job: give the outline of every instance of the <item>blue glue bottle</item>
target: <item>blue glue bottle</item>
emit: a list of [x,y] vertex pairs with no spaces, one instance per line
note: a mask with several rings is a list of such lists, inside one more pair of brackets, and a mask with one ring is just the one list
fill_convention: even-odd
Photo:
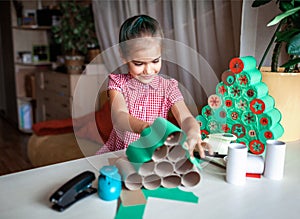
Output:
[[112,165],[113,166],[103,166],[100,170],[99,172],[100,174],[98,178],[98,196],[102,199],[108,201],[114,200],[119,198],[121,192],[122,186],[121,177],[116,166]]

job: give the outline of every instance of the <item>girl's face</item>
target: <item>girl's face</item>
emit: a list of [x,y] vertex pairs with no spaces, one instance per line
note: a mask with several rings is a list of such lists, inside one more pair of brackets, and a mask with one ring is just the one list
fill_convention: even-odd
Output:
[[156,77],[160,70],[162,65],[161,58],[161,45],[159,41],[151,39],[151,37],[145,37],[136,42],[131,48],[129,56],[126,60],[128,66],[129,72],[132,76],[141,82],[145,84],[150,83]]

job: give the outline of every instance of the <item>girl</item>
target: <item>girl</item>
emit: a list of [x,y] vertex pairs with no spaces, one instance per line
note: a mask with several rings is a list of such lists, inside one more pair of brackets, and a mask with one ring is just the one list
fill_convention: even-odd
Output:
[[[201,146],[201,136],[199,132],[200,128],[198,123],[188,109],[185,103],[182,95],[178,87],[178,82],[174,79],[166,79],[159,75],[162,63],[161,54],[163,34],[159,24],[156,20],[146,15],[139,15],[127,19],[122,25],[119,33],[120,53],[123,60],[128,66],[128,74],[110,74],[108,87],[111,107],[111,113],[113,125],[113,129],[107,142],[97,153],[99,154],[122,149],[127,148],[130,143],[138,139],[142,130],[148,127],[158,117],[166,118],[169,110],[171,110],[181,128],[187,135],[187,146],[189,150],[192,157],[195,148],[199,151],[202,158],[205,157],[204,150],[208,145]],[[211,152],[211,148],[207,148]]]

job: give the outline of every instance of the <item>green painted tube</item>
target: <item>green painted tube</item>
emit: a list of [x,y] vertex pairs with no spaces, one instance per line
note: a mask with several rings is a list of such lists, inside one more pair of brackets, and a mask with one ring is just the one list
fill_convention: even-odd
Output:
[[242,97],[249,101],[257,98],[261,98],[267,95],[268,93],[268,89],[267,85],[263,82],[260,82],[253,85],[247,86],[249,87],[244,88]]
[[126,151],[127,156],[129,161],[133,163],[143,163],[151,160],[153,154],[155,150],[159,147],[163,146],[168,137],[172,134],[179,133],[178,144],[183,145],[186,139],[186,135],[181,129],[170,122],[164,118],[158,117],[153,123],[152,125],[142,131],[141,136],[137,141],[131,143],[128,147]]
[[264,129],[259,132],[259,140],[265,144],[267,140],[275,140],[279,138],[283,135],[284,131],[284,129],[280,123],[277,124],[269,129]]
[[203,117],[207,119],[212,117],[213,113],[213,112],[210,106],[208,105],[207,105],[203,107],[201,111],[201,113],[203,116]]
[[249,110],[247,110],[243,112],[241,116],[241,119],[242,123],[246,125],[247,127],[252,125],[256,125],[257,123],[257,116]]
[[248,86],[253,85],[260,82],[262,80],[262,76],[261,72],[258,69],[254,68],[256,69],[251,69],[247,71],[242,71],[237,79],[238,84],[241,86]]
[[280,121],[282,117],[280,111],[278,109],[274,108],[269,111],[258,116],[258,119],[261,129],[268,129],[278,124]]
[[200,130],[205,129],[205,128],[207,124],[207,119],[205,118],[203,117],[205,116],[199,115],[197,117],[196,115],[196,120],[197,120],[200,126]]
[[255,114],[261,114],[265,112],[267,112],[274,108],[275,103],[274,98],[269,95],[267,95],[263,97],[258,99],[253,99],[250,103],[250,107],[251,111]]
[[235,73],[238,74],[243,71],[247,71],[252,70],[256,68],[256,61],[254,57],[252,56],[246,56],[244,57],[235,58],[231,59],[231,60],[229,64],[230,70]]

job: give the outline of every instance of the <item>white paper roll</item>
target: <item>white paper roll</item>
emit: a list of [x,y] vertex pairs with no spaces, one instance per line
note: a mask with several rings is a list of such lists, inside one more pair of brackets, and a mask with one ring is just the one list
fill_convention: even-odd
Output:
[[246,176],[247,158],[247,148],[245,145],[237,143],[230,143],[228,149],[228,153],[226,171],[226,181],[231,184],[237,185],[241,185],[245,184],[246,180]]
[[262,174],[264,170],[264,160],[262,156],[252,154],[248,154],[247,159],[247,167],[246,172],[249,173]]
[[266,153],[265,162],[264,177],[275,180],[280,180],[283,178],[284,172],[285,153],[286,149],[286,143],[281,141],[273,140],[267,140],[266,145]]

